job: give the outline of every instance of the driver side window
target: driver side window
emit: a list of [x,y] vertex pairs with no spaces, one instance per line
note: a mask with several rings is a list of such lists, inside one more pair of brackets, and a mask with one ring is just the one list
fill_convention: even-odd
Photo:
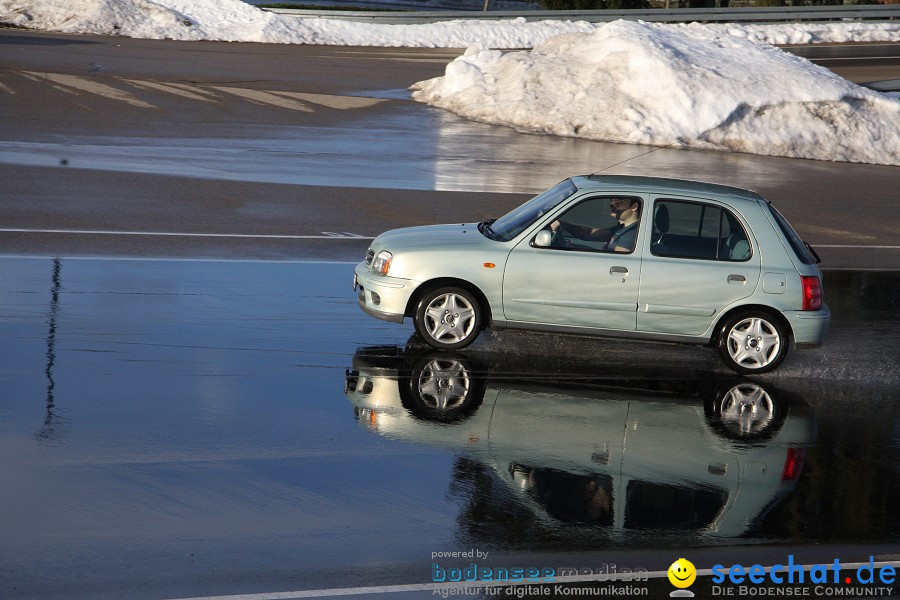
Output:
[[639,221],[641,202],[640,198],[617,196],[599,196],[586,199],[570,209],[549,225],[553,235],[551,248],[579,251],[602,252],[632,252],[635,246]]

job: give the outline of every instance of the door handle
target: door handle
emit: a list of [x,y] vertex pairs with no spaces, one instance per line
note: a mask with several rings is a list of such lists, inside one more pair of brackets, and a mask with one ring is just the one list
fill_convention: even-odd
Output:
[[618,274],[627,274],[629,270],[625,267],[619,266],[614,266],[610,268],[610,273],[611,275]]
[[743,275],[735,274],[730,274],[727,279],[728,283],[745,283],[746,279]]

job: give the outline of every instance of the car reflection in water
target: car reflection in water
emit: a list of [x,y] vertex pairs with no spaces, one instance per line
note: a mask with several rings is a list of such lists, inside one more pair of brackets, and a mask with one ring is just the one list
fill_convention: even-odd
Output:
[[354,405],[359,424],[383,436],[450,449],[460,455],[455,470],[455,491],[468,505],[460,519],[475,536],[507,541],[517,536],[503,528],[551,531],[556,541],[631,544],[642,538],[659,547],[670,534],[672,543],[685,543],[685,533],[717,544],[753,535],[753,525],[794,488],[803,467],[807,447],[816,439],[812,409],[801,400],[755,381],[738,379],[668,380],[599,379],[589,373],[559,373],[558,369],[516,363],[508,369],[501,361],[486,365],[452,352],[392,347],[360,348],[346,377],[345,393]]

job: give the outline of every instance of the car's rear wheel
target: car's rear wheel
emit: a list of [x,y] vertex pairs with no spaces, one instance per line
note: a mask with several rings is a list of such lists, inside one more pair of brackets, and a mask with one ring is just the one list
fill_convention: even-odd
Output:
[[441,349],[455,349],[464,347],[472,343],[480,332],[482,320],[482,308],[474,294],[464,289],[456,287],[443,287],[427,292],[421,299],[416,310],[415,326],[417,331],[430,346]]
[[722,328],[719,339],[718,350],[723,363],[733,371],[743,374],[756,374],[770,372],[779,366],[784,359],[788,350],[789,340],[786,329],[778,320],[763,312],[750,311],[738,313],[729,318]]

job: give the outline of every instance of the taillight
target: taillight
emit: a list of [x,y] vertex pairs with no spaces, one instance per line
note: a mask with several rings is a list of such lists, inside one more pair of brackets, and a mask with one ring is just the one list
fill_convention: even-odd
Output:
[[787,449],[787,454],[781,478],[781,482],[792,482],[797,480],[802,472],[806,457],[806,449],[793,447]]
[[823,297],[822,286],[819,277],[815,276],[802,276],[803,298],[802,311],[815,311],[822,309]]

